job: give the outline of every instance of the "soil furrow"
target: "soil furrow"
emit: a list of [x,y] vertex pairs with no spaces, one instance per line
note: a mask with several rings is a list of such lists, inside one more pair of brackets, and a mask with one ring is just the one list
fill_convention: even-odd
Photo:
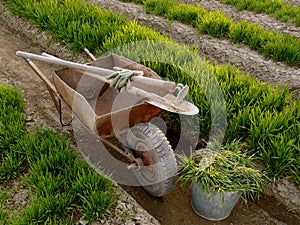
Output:
[[113,10],[115,13],[122,14],[131,19],[135,19],[141,23],[154,29],[168,36],[171,36],[173,40],[177,41],[177,42],[199,47],[199,54],[214,62],[223,64],[226,63],[230,63],[253,76],[257,77],[261,80],[273,84],[281,83],[282,84],[287,84],[292,89],[300,88],[300,69],[289,67],[280,62],[275,62],[271,59],[267,60],[261,55],[245,46],[240,46],[230,43],[230,41],[217,39],[206,35],[199,35],[196,29],[176,21],[171,22],[161,17],[147,14],[143,11],[143,6],[132,3],[125,3],[115,0],[106,1],[104,0],[92,0],[92,2],[99,5],[100,7]]
[[284,0],[284,2],[290,4],[294,6],[299,6],[300,8],[300,1],[298,0]]
[[300,35],[300,27],[296,27],[295,25],[281,22],[276,20],[270,16],[265,14],[256,14],[256,13],[244,10],[240,11],[237,11],[235,7],[229,5],[223,4],[219,1],[215,0],[182,0],[179,2],[182,2],[191,4],[200,5],[199,4],[209,11],[213,11],[220,10],[228,17],[234,20],[239,21],[246,20],[250,22],[250,23],[257,24],[261,25],[262,27],[268,30],[275,31],[286,34],[289,34],[299,39]]

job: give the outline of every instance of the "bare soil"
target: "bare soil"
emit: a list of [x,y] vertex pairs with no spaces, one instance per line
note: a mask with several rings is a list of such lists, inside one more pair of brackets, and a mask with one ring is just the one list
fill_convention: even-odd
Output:
[[[239,202],[236,206],[229,218],[219,222],[213,222],[205,220],[197,216],[193,211],[190,204],[191,198],[191,194],[189,188],[182,188],[178,186],[175,189],[170,195],[160,198],[154,198],[146,193],[142,188],[136,187],[123,187],[134,199],[127,195],[120,200],[117,208],[110,218],[110,221],[101,221],[95,224],[158,224],[157,220],[162,224],[178,224],[182,225],[199,224],[222,224],[226,225],[241,224],[257,225],[260,224],[278,224],[282,225],[287,224],[300,224],[300,218],[293,212],[297,212],[294,207],[295,203],[298,204],[299,198],[299,187],[296,187],[283,180],[269,187],[259,202],[250,201],[248,205],[244,205]],[[84,55],[74,57],[64,46],[57,43],[49,36],[45,33],[39,31],[29,23],[11,16],[7,10],[0,10],[0,54],[0,79],[1,83],[18,86],[24,93],[27,105],[26,113],[29,118],[28,125],[38,125],[55,129],[59,132],[63,132],[72,138],[72,131],[71,127],[62,127],[59,123],[58,116],[43,83],[32,71],[21,58],[15,57],[15,51],[20,50],[35,53],[40,53],[44,51],[57,56],[61,58],[78,62],[84,62],[88,61]],[[141,13],[135,5],[131,4],[123,4],[114,0],[103,3],[103,7],[111,7],[116,11],[129,14],[133,12],[132,16],[151,25],[158,30],[166,30],[163,32],[173,35],[173,28],[177,30],[183,26],[172,26],[172,29],[167,29],[166,22],[162,18],[149,16]],[[291,74],[296,70],[271,62],[271,65],[267,69],[272,69],[272,65],[279,65],[282,71],[286,74],[285,78],[278,74],[279,80],[292,86],[299,80],[291,79],[285,79],[287,77],[292,78]],[[45,64],[36,63],[48,77],[52,74],[56,68]],[[20,188],[22,198],[17,198],[22,202],[18,205],[23,205],[27,197],[27,191]],[[183,42],[188,39],[181,38],[186,34],[185,30],[190,31],[193,29],[186,26],[184,32],[180,32],[178,38]],[[274,81],[269,70],[265,74],[261,74],[262,79]],[[128,220],[124,221],[126,208],[131,213]],[[210,51],[218,55],[217,49],[212,47]],[[192,30],[194,37],[199,38],[196,32]],[[227,53],[228,55],[236,53],[232,50]],[[17,200],[13,199],[11,204],[16,204]],[[216,39],[215,43],[224,42]],[[220,45],[226,47],[226,42]],[[257,55],[252,60],[258,60]],[[151,215],[144,211],[143,208],[147,210]],[[227,50],[233,46],[227,46]],[[251,54],[245,50],[245,54]],[[209,51],[209,45],[206,50]],[[113,4],[109,6],[109,2]],[[14,195],[18,195],[18,191]],[[149,22],[153,19],[152,23]]]
[[236,45],[227,40],[222,40],[205,35],[199,35],[196,29],[176,21],[168,21],[167,19],[157,16],[146,14],[142,5],[138,5],[133,3],[126,3],[115,0],[106,1],[104,0],[89,0],[102,8],[110,9],[116,13],[124,15],[130,19],[135,19],[140,23],[150,27],[159,32],[170,37],[177,42],[186,44],[192,47],[195,46],[199,49],[199,55],[204,56],[213,63],[217,63],[221,64],[230,63],[240,69],[253,76],[258,78],[262,81],[271,83],[272,84],[286,84],[292,89],[300,89],[300,69],[286,66],[285,64],[268,59],[261,55],[257,52],[250,49],[246,46]]
[[300,1],[296,0],[284,0],[283,2],[290,4],[294,6],[296,6],[300,7]]
[[253,12],[244,10],[240,11],[237,11],[235,7],[230,5],[222,4],[220,1],[216,0],[181,0],[180,2],[191,4],[199,5],[210,11],[213,11],[220,10],[228,17],[234,20],[239,21],[246,20],[250,22],[250,23],[257,24],[261,25],[262,27],[268,30],[276,31],[285,34],[289,34],[299,39],[300,35],[300,28],[295,26],[296,25],[280,22],[276,20],[270,16],[265,14],[257,14]]
[[288,224],[292,225],[296,224],[300,224],[300,220],[286,210],[273,198],[264,197],[258,202],[249,201],[248,205],[243,204],[241,201],[237,204],[228,218],[224,220],[216,222],[206,220],[196,215],[191,206],[191,192],[189,188],[184,188],[177,186],[172,192],[171,194],[161,198],[154,198],[146,193],[142,188],[124,187],[125,190],[132,196],[151,214],[163,224],[167,225],[171,224],[178,225],[189,225],[194,224],[213,225],[217,224],[224,225],[241,225],[239,224],[248,225],[283,225]]

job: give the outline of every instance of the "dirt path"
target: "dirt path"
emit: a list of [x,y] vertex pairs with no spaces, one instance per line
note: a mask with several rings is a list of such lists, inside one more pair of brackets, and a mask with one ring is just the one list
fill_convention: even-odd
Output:
[[265,28],[265,29],[275,31],[286,34],[289,34],[295,37],[299,38],[300,36],[300,27],[296,27],[295,25],[286,23],[280,22],[276,20],[270,16],[265,14],[257,14],[253,12],[244,10],[242,11],[237,11],[235,7],[233,6],[228,5],[224,4],[217,0],[181,0],[180,2],[204,6],[203,7],[208,10],[213,11],[220,10],[228,17],[234,20],[239,21],[246,20],[254,24],[258,24]]
[[173,40],[177,41],[177,42],[199,47],[199,54],[214,62],[220,63],[220,64],[229,62],[242,70],[247,72],[251,75],[257,77],[263,81],[267,81],[272,84],[280,83],[289,85],[291,89],[300,88],[300,69],[292,68],[287,66],[282,63],[266,59],[261,55],[245,46],[240,46],[230,43],[230,41],[217,39],[206,35],[199,35],[196,29],[181,23],[175,21],[171,22],[161,17],[147,14],[143,11],[143,6],[132,3],[125,3],[115,0],[105,1],[107,0],[90,0],[104,9],[112,9],[115,13],[122,14],[131,19],[135,19],[140,23],[150,27],[159,32],[168,36],[171,36]]
[[[70,127],[61,127],[58,121],[57,114],[43,84],[33,73],[23,60],[15,56],[16,50],[21,50],[36,53],[43,51],[56,55],[62,58],[72,60],[77,62],[84,61],[84,57],[75,58],[66,50],[61,46],[54,44],[49,47],[45,47],[49,40],[45,34],[39,32],[32,26],[20,20],[15,19],[2,13],[0,17],[0,79],[1,83],[9,84],[19,86],[24,92],[27,104],[27,114],[32,117],[31,123],[53,128],[72,136],[72,131]],[[229,218],[220,222],[211,222],[200,218],[193,212],[190,205],[191,197],[189,189],[177,187],[170,195],[162,198],[154,198],[148,195],[142,188],[124,187],[142,206],[162,224],[182,225],[199,224],[210,225],[214,224],[231,225],[235,224],[252,225],[257,225],[264,224],[271,225],[300,224],[300,219],[286,210],[272,198],[263,197],[258,204],[250,201],[248,206],[238,204]],[[115,221],[107,224],[156,224],[156,220],[143,211],[143,209],[137,206],[131,198],[126,197],[124,208],[134,205],[134,215],[128,222],[124,223]],[[51,74],[55,68],[44,64],[38,64],[43,71],[47,74]],[[122,213],[122,208],[119,208],[120,214]],[[293,190],[289,190],[293,195]],[[291,199],[296,197],[291,195]]]
[[293,225],[300,224],[300,220],[295,218],[281,207],[272,199],[262,198],[258,204],[250,201],[248,205],[245,205],[240,202],[236,205],[231,214],[227,219],[218,222],[214,222],[203,219],[194,213],[191,206],[191,193],[189,188],[182,188],[177,186],[170,195],[160,198],[154,198],[145,193],[142,188],[124,187],[126,191],[136,199],[141,205],[164,225],[194,225],[198,224],[205,225],[214,225],[216,224],[225,225]]
[[[38,120],[41,126],[47,126],[47,124],[52,124],[51,127],[60,128],[59,124],[56,118],[57,116],[51,101],[49,101],[49,98],[45,88],[40,80],[37,79],[30,69],[22,59],[17,57],[14,53],[18,50],[27,51],[35,53],[39,53],[40,50],[36,47],[33,47],[29,44],[12,35],[13,34],[8,35],[1,27],[0,52],[0,66],[1,64],[0,73],[0,78],[3,84],[8,84],[15,85],[21,88],[24,92],[25,98],[27,105],[27,110],[26,114],[34,118],[35,124]],[[46,67],[43,65],[39,64],[39,67],[46,73],[50,73],[52,68]]]

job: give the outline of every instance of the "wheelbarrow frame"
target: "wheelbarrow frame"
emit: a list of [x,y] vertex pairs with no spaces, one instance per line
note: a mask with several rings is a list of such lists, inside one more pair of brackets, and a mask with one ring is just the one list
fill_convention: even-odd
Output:
[[[149,127],[142,127],[143,124],[148,122],[152,119],[162,114],[165,110],[157,106],[153,105],[141,100],[133,105],[122,107],[115,111],[111,111],[111,105],[100,114],[99,114],[91,107],[90,102],[83,94],[79,93],[76,88],[70,86],[66,79],[75,79],[80,80],[83,76],[84,72],[68,68],[57,70],[53,76],[53,82],[51,82],[35,64],[29,58],[24,58],[27,63],[46,85],[52,100],[59,114],[60,122],[63,126],[70,124],[72,120],[65,124],[62,119],[62,102],[64,102],[68,107],[89,131],[98,136],[101,142],[113,149],[126,158],[130,164],[127,168],[141,170],[149,165],[153,165],[154,161],[163,157],[163,168],[165,168],[165,163],[169,161],[172,165],[169,173],[176,176],[177,170],[177,163],[172,149],[164,134],[155,126],[150,124]],[[127,69],[140,70],[144,72],[144,76],[157,79],[161,79],[155,72],[148,68],[130,60],[113,54],[102,58],[96,59],[92,54],[85,50],[93,61],[88,65],[102,67],[104,59],[104,65],[108,65],[107,69],[111,69],[113,65],[109,65],[111,61],[110,57],[114,60],[118,61],[118,67],[122,67]],[[127,134],[127,138],[136,146],[122,146],[126,149],[119,148],[118,146],[110,142],[109,138],[117,136],[112,122],[112,115],[116,115],[117,121],[117,128],[118,135],[122,133]],[[163,185],[159,186],[166,190],[159,191],[155,185],[151,188],[151,184],[147,184],[147,179],[143,180],[145,175],[140,175],[142,177],[143,187],[151,194],[155,196],[161,196],[169,192],[169,188],[175,186],[176,180],[167,178],[167,184],[168,188]],[[118,94],[113,88],[109,88],[109,84],[105,83],[97,96],[96,101],[107,98],[107,102],[113,101],[109,93],[113,97]],[[151,140],[155,143],[141,144],[135,141],[134,134],[144,135],[145,128],[149,132],[153,132],[155,137]],[[158,93],[164,97],[170,90],[158,88],[160,87],[150,86],[150,92]],[[129,115],[128,124],[124,123],[124,115]],[[155,148],[162,148],[153,153],[147,151]],[[84,110],[85,107],[77,107],[84,103],[87,107],[87,110]],[[137,87],[146,85],[138,82]],[[134,149],[135,154],[128,154]],[[74,99],[78,102],[74,104]],[[105,103],[103,107],[108,107]],[[108,96],[104,95],[108,92]],[[131,133],[132,126],[134,128]],[[133,172],[136,174],[140,172]],[[74,97],[76,94],[77,98]],[[140,149],[131,148],[133,147]]]
[[[23,58],[27,63],[45,84],[48,91],[57,111],[59,115],[59,120],[62,126],[66,126],[70,124],[72,120],[66,123],[63,121],[62,110],[62,102],[67,106],[69,110],[73,111],[76,116],[80,119],[84,126],[95,134],[97,133],[99,138],[102,142],[110,147],[115,150],[126,158],[131,163],[135,163],[128,166],[131,168],[136,166],[140,167],[144,165],[141,159],[133,157],[132,155],[126,153],[124,150],[113,144],[107,139],[116,136],[112,131],[112,126],[109,122],[111,119],[110,115],[115,112],[108,113],[99,117],[95,120],[100,121],[99,125],[102,129],[101,128],[101,132],[97,132],[97,128],[92,128],[82,121],[82,117],[78,116],[73,110],[72,106],[72,101],[69,99],[64,99],[60,92],[56,86],[61,90],[66,87],[67,87],[57,74],[58,73],[64,70],[73,70],[67,68],[60,70],[54,72],[56,73],[53,77],[54,83],[50,81],[40,69],[28,58]],[[145,116],[145,118],[140,120],[139,123],[144,122],[149,122],[151,119],[160,115],[164,112],[164,110],[146,103],[141,103],[130,108],[124,110],[132,110],[132,109],[140,114]],[[117,57],[123,60],[118,66],[130,69],[142,70],[146,76],[157,79],[161,79],[155,72],[148,68],[137,63],[122,57],[112,54],[111,53],[112,57]],[[87,65],[93,65],[98,66],[97,60],[86,48],[85,51],[92,61],[92,62]],[[129,119],[130,128],[137,123],[132,119],[136,116],[136,112],[135,115],[131,116]],[[166,94],[165,90],[162,95]],[[137,106],[136,110],[133,109]],[[56,85],[55,87],[54,82]]]

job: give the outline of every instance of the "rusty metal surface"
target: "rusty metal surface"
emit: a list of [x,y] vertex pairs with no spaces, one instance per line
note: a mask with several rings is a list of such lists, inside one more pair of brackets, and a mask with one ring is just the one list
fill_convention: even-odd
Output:
[[118,152],[119,153],[123,156],[127,158],[131,164],[132,163],[135,162],[135,164],[137,164],[135,158],[129,154],[125,153],[125,151],[124,150],[119,148],[115,145],[113,144],[102,136],[99,136],[99,138],[101,141],[103,143],[107,145],[111,148]]
[[[73,110],[80,120],[92,131],[96,133],[97,132],[99,136],[114,133],[113,129],[118,130],[130,127],[138,123],[151,121],[150,120],[159,115],[164,111],[158,107],[143,103],[143,101],[135,96],[126,92],[118,93],[103,82],[90,78],[84,76],[84,73],[73,69],[67,69],[58,70],[54,76],[54,84],[58,91],[66,102]],[[159,76],[153,71],[148,68],[126,59],[120,57],[116,55],[109,55],[109,56],[97,59],[91,65],[109,69],[115,66],[124,67],[135,69],[144,70],[144,76],[155,78],[159,78]],[[91,97],[90,99],[85,96],[87,88],[92,89],[94,88],[97,96]],[[165,94],[166,90],[157,90]]]
[[[134,162],[138,166],[144,165],[144,161],[149,165],[151,160],[148,155],[141,155],[142,159],[133,157],[103,137],[105,135],[115,135],[116,132],[127,130],[136,124],[144,122],[148,122],[153,118],[160,115],[164,110],[160,108],[144,102],[144,99],[138,97],[126,91],[119,93],[114,89],[110,87],[107,83],[85,75],[84,72],[74,69],[67,68],[56,71],[53,77],[53,84],[39,69],[39,68],[28,59],[25,59],[38,76],[43,80],[47,87],[51,97],[57,109],[61,111],[59,102],[64,101],[68,107],[72,110],[85,126],[92,132],[98,135],[101,141],[115,150],[127,158],[130,162]],[[114,55],[109,56],[95,60],[91,65],[109,69],[115,66],[143,71],[145,76],[157,79],[161,79],[155,72],[148,68],[124,58]],[[141,86],[151,92],[155,92],[162,96],[166,95],[168,91],[150,85],[138,84],[131,84],[137,86]]]
[[122,129],[131,127],[136,124],[144,122],[148,122],[153,118],[158,116],[164,111],[161,109],[148,104],[140,104],[129,108],[128,108],[107,114],[97,117],[96,122],[96,128],[98,132],[99,135],[108,134],[109,134],[114,131],[113,130],[117,131]]
[[59,110],[59,103],[56,98],[57,97],[59,97],[58,92],[56,88],[52,83],[43,73],[30,59],[25,59],[25,60],[27,63],[40,78],[46,85],[47,88],[51,98],[57,110]]

